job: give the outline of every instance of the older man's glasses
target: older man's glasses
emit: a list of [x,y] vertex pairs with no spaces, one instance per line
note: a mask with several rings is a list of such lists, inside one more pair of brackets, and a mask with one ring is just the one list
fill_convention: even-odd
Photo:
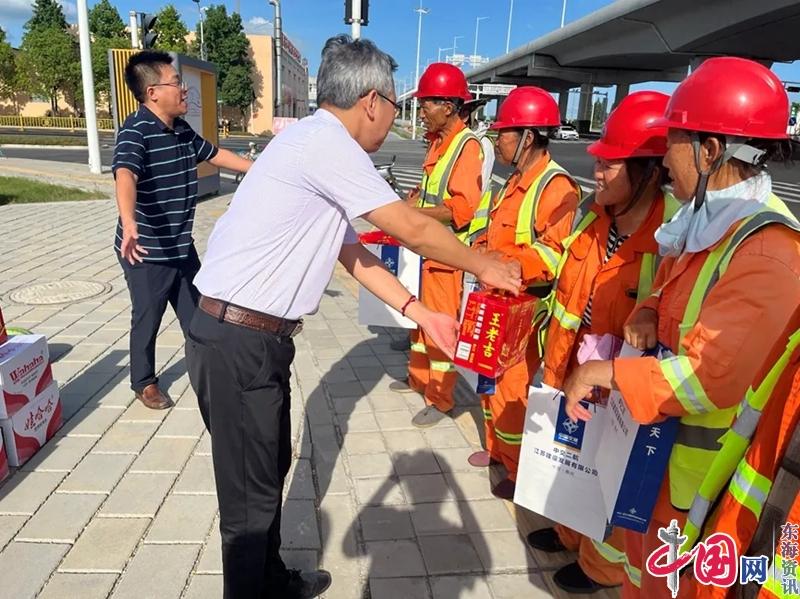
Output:
[[389,98],[376,90],[377,95],[394,106],[395,110],[395,114],[396,116],[400,114],[401,112],[401,105],[394,101]]

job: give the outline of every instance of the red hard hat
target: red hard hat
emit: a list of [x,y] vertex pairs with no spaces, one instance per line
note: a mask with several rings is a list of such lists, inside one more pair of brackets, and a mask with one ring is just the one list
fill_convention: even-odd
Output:
[[723,134],[748,138],[779,139],[787,138],[786,126],[789,115],[789,100],[781,81],[772,71],[760,64],[750,60],[734,57],[719,57],[706,60],[679,85],[673,94],[662,119],[652,125],[694,131]]
[[551,94],[541,88],[532,86],[525,86],[513,89],[502,103],[498,112],[496,121],[490,128],[495,130],[509,128],[548,127],[556,127],[560,125],[560,115],[558,106]]
[[414,96],[418,98],[459,98],[465,101],[471,100],[472,96],[469,91],[466,79],[460,68],[447,63],[431,63],[420,78],[417,91]]
[[669,101],[669,95],[653,91],[639,91],[626,96],[610,114],[604,126],[601,138],[587,147],[587,152],[593,156],[607,160],[615,160],[639,157],[663,157],[666,153],[666,127],[650,127],[650,124],[662,117]]

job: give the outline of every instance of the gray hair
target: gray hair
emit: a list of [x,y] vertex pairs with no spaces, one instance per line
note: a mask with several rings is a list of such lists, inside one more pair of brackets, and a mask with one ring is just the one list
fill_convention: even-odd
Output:
[[397,69],[397,63],[390,55],[382,51],[371,41],[363,39],[354,40],[348,35],[343,34],[328,39],[322,51],[322,58],[317,77],[317,105],[329,104],[342,109],[348,109],[355,105],[357,101],[373,89],[387,96],[393,92],[394,88],[393,72]]

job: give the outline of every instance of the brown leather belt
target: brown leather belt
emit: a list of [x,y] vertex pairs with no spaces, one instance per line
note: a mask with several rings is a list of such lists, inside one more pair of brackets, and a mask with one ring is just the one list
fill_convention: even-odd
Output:
[[199,308],[219,321],[224,321],[259,331],[271,333],[279,336],[294,337],[302,331],[303,320],[288,320],[238,306],[212,298],[201,296],[199,302]]

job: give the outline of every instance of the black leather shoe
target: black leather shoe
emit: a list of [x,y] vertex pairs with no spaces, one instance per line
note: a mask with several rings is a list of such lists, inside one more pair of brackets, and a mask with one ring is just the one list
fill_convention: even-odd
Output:
[[558,587],[568,593],[575,594],[591,594],[611,587],[599,584],[587,576],[577,562],[572,563],[564,566],[555,573],[553,580]]
[[565,551],[566,547],[562,544],[556,530],[552,527],[535,530],[527,535],[527,543],[533,548],[549,553],[555,553]]
[[331,574],[324,570],[318,570],[310,572],[302,572],[298,570],[289,570],[289,580],[287,586],[287,598],[292,599],[310,599],[318,596],[328,589],[331,584],[332,580]]

